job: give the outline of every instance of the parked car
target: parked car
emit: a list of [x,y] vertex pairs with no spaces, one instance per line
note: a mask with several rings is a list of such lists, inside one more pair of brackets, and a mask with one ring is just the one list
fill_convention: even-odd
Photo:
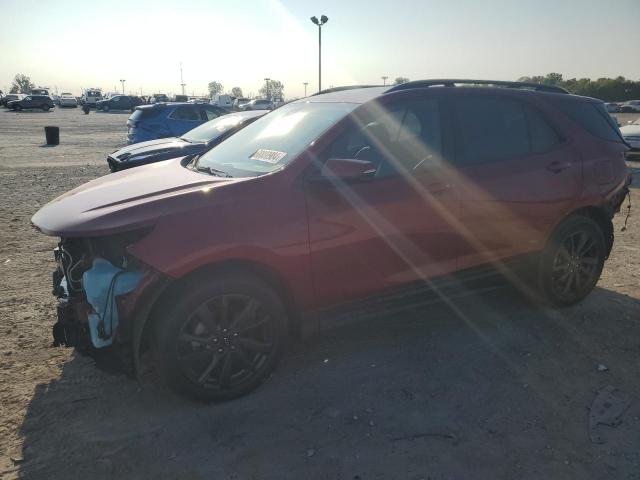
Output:
[[[379,311],[398,294],[403,306],[422,288],[433,291],[446,278],[447,295],[452,294],[450,273],[486,281],[486,267],[501,272],[519,284],[523,277],[549,305],[568,306],[580,301],[593,290],[613,245],[612,218],[627,194],[631,176],[622,157],[627,147],[601,101],[569,94],[559,87],[495,81],[484,87],[480,81],[441,80],[410,82],[395,86],[329,90],[285,105],[259,119],[191,162],[175,159],[98,178],[63,195],[36,212],[31,222],[45,234],[60,237],[53,288],[59,300],[54,342],[97,349],[115,344],[126,365],[138,366],[141,350],[151,347],[156,355],[154,366],[174,390],[202,399],[224,400],[247,394],[267,378],[281,357],[288,332],[305,335],[353,316],[345,312]],[[524,270],[510,270],[519,260]]]
[[100,89],[94,88],[90,88],[85,90],[84,91],[82,97],[81,104],[84,105],[95,106],[97,102],[103,99],[102,93]]
[[96,102],[96,109],[101,110],[105,112],[112,110],[129,110],[133,112],[137,106],[143,104],[140,98],[136,96],[124,95],[116,95],[104,100],[100,100]]
[[7,103],[8,108],[12,110],[35,109],[41,109],[45,111],[49,110],[55,106],[53,100],[47,95],[29,95],[19,100],[14,100]]
[[622,113],[635,113],[640,112],[640,100],[631,100],[620,105],[619,112]]
[[151,103],[169,102],[169,97],[165,94],[158,93],[153,95],[151,99]]
[[179,137],[170,137],[133,144],[115,151],[107,157],[109,168],[113,172],[160,161],[190,155],[199,155],[205,152],[266,113],[266,111],[251,111],[234,113],[220,116],[199,126]]
[[238,97],[233,101],[232,106],[232,110],[237,111],[241,111],[245,105],[251,101],[249,98]]
[[635,156],[640,155],[640,117],[631,123],[620,128],[621,133],[624,139],[631,148],[628,154]]
[[274,109],[274,105],[272,101],[264,99],[254,99],[240,107],[240,110],[246,111],[249,110],[270,110]]
[[160,103],[149,105],[139,106],[128,119],[127,124],[128,130],[127,139],[129,144],[137,143],[156,139],[180,136],[202,124],[229,112],[225,109],[207,104],[199,104],[182,102],[180,103]]
[[12,101],[24,99],[23,98],[27,95],[23,94],[10,94],[12,93],[5,95],[2,99],[2,105],[6,107],[8,107],[8,103]]
[[620,105],[619,103],[611,102],[607,102],[609,103],[605,103],[605,107],[608,113],[616,113],[620,111]]
[[216,94],[211,98],[210,102],[212,105],[216,105],[230,110],[233,106],[233,102],[234,98],[229,95],[223,94]]
[[76,97],[72,94],[68,92],[65,92],[60,95],[59,103],[59,107],[61,108],[66,107],[71,107],[75,108],[79,105],[78,104]]

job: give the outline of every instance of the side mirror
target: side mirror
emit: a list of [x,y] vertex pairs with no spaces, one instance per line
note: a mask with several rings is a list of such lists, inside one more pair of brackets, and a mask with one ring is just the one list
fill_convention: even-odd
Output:
[[332,179],[352,179],[360,177],[369,176],[373,175],[376,170],[375,163],[366,160],[333,158],[327,160],[324,164],[321,170],[320,175],[321,178]]

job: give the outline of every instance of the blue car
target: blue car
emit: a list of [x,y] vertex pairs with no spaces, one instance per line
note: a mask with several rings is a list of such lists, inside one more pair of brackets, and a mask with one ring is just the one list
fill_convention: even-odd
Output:
[[238,112],[221,116],[194,129],[179,137],[172,137],[142,142],[127,146],[115,151],[106,158],[112,172],[120,171],[126,169],[169,159],[191,155],[199,155],[204,153],[266,113],[266,110],[254,110],[256,111]]
[[158,103],[151,105],[138,106],[129,118],[127,122],[128,131],[127,138],[129,144],[169,137],[177,137],[208,121],[230,112],[226,109],[209,104],[189,103]]

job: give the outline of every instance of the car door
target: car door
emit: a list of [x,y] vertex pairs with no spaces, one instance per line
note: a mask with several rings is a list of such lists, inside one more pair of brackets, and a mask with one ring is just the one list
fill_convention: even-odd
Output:
[[496,262],[542,249],[549,230],[569,209],[581,189],[581,163],[578,152],[572,144],[564,140],[558,130],[535,104],[509,96],[495,96],[483,94],[457,96],[453,102],[456,143],[455,161],[459,175],[458,179],[462,223],[464,227],[459,269],[487,263]]
[[[450,272],[455,269],[458,245],[455,223],[451,222],[457,211],[454,185],[450,182],[449,166],[441,161],[443,150],[440,104],[437,98],[376,108],[345,122],[344,130],[318,155],[315,167],[304,185],[308,212],[311,260],[316,297],[320,305],[331,305]],[[321,164],[331,158],[350,158],[370,161],[375,167],[374,173],[364,177],[334,182],[320,176]]]
[[32,96],[26,96],[21,103],[23,108],[32,108],[34,102]]
[[202,123],[200,112],[199,113],[200,107],[194,104],[195,105],[185,105],[177,106],[169,116],[167,122],[172,136],[180,136],[199,125]]

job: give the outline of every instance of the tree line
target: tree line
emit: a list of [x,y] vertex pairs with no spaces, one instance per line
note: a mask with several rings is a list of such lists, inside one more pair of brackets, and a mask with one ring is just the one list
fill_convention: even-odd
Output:
[[[597,98],[606,101],[623,101],[640,99],[640,81],[634,81],[621,76],[614,78],[599,78],[595,80],[587,78],[577,78],[565,79],[561,73],[549,73],[543,76],[521,76],[518,81],[560,86],[575,94]],[[11,86],[10,93],[19,93],[30,94],[35,85],[27,75],[19,73],[14,78]],[[268,80],[259,92],[264,98],[284,98],[284,86],[279,80]],[[208,89],[211,96],[220,93],[224,90],[223,85],[215,80],[208,84]],[[242,89],[238,87],[232,87],[231,94],[237,97],[242,97]],[[400,84],[410,81],[405,77],[396,77],[394,84]]]
[[570,92],[574,94],[596,98],[609,102],[619,102],[637,99],[640,99],[640,81],[634,81],[621,76],[614,78],[599,78],[596,80],[585,78],[575,79],[577,78],[564,79],[562,74],[558,73],[549,73],[544,76],[525,76],[518,79],[520,81],[538,83],[563,87]]

